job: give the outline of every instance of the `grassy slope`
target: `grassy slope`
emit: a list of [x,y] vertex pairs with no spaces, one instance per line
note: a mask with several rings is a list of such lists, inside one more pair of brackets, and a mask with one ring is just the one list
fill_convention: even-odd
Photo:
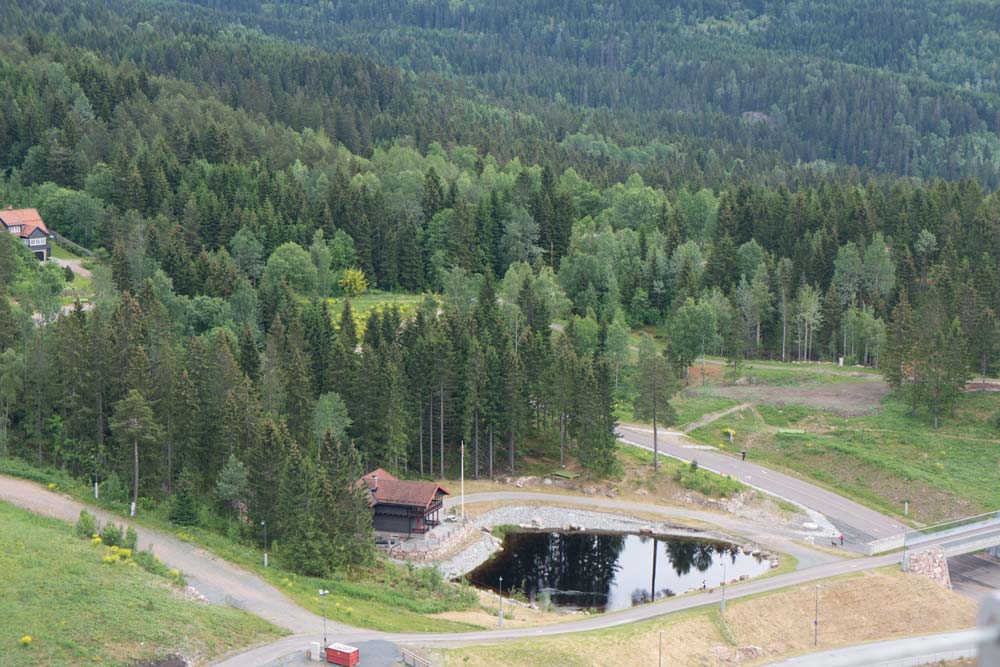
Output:
[[[68,524],[32,514],[0,502],[0,533],[6,536],[0,559],[0,664],[9,667],[81,664],[113,665],[172,652],[204,659],[250,644],[275,638],[280,632],[261,619],[236,610],[186,601],[166,581],[127,564],[103,565],[102,559],[107,549],[75,538]],[[30,646],[20,646],[19,640],[24,634],[33,637]]]
[[[843,417],[817,409],[794,406],[779,407],[760,405],[756,410],[730,416],[691,432],[694,439],[707,444],[719,445],[722,428],[730,426],[738,431],[737,446],[747,445],[753,458],[812,478],[878,510],[900,513],[905,497],[911,500],[911,518],[928,523],[1000,508],[1000,488],[995,484],[1000,458],[1000,435],[989,421],[1000,407],[1000,394],[968,393],[960,397],[954,416],[944,421],[938,430],[924,420],[908,415],[908,407],[890,395],[873,416]],[[779,432],[786,429],[801,430],[805,433]]]
[[[723,664],[713,655],[717,648],[730,649],[736,646],[757,646],[764,649],[759,659],[739,664],[759,664],[812,650],[814,586],[810,584],[730,602],[723,618],[716,607],[703,608],[619,628],[544,639],[504,643],[492,646],[460,648],[441,652],[445,667],[483,667],[501,664],[514,664],[526,667],[571,666],[656,665],[661,629],[663,633],[664,664],[687,665]],[[820,597],[820,646],[824,648],[911,635],[960,629],[973,625],[976,604],[925,579],[907,576],[892,568],[864,574],[823,581]]]
[[[262,568],[262,549],[235,540],[206,528],[173,526],[166,518],[166,507],[139,514],[137,521],[163,532],[174,534],[262,577],[302,606],[318,614],[323,610],[323,602],[315,593],[320,588],[331,590],[325,601],[327,617],[352,625],[392,632],[466,631],[478,628],[470,624],[434,619],[429,615],[466,608],[475,603],[475,596],[450,583],[432,581],[430,572],[416,571],[388,562],[383,562],[365,571],[340,573],[329,579],[300,576],[282,568],[280,554],[270,553],[270,567]],[[59,489],[86,503],[93,503],[92,491],[59,471],[39,470],[19,459],[0,459],[0,472],[40,482],[58,484]],[[103,498],[99,506],[125,516],[127,506],[110,503]]]

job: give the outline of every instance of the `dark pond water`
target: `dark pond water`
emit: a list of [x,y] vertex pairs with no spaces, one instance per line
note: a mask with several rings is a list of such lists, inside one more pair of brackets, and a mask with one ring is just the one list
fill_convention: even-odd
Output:
[[655,599],[681,594],[696,589],[718,587],[724,579],[731,581],[742,575],[754,576],[769,570],[769,562],[754,556],[742,554],[737,546],[713,541],[682,539],[660,539],[638,535],[524,532],[507,534],[502,550],[467,576],[470,583],[480,588],[498,591],[501,576],[505,595],[512,587],[533,601],[543,603],[547,598],[554,606],[568,609],[579,608],[613,611],[650,601],[651,591],[655,591]]

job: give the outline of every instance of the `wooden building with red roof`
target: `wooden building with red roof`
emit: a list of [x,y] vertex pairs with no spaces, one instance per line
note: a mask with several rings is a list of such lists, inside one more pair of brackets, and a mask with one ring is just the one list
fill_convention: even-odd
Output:
[[416,533],[423,533],[440,523],[440,513],[443,508],[443,497],[451,494],[437,483],[400,480],[384,469],[380,468],[363,476],[358,482],[368,488],[374,513],[374,529],[380,531],[411,534]]
[[16,234],[35,256],[39,261],[45,261],[49,259],[51,254],[51,247],[49,243],[49,232],[38,211],[34,208],[24,209],[14,209],[9,205],[6,210],[0,210],[0,226],[9,233]]

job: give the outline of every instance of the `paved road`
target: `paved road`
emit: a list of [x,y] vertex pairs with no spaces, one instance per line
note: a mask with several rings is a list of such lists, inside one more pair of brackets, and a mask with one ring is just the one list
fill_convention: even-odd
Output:
[[[907,667],[928,664],[939,664],[943,661],[977,656],[976,646],[979,636],[977,629],[956,632],[922,636],[865,644],[818,652],[773,663],[768,667],[897,667],[903,664]],[[911,652],[912,656],[900,659],[899,654]]]
[[[696,444],[681,433],[658,429],[658,445],[660,453],[685,461],[697,460],[700,466],[708,470],[733,477],[748,485],[773,495],[806,507],[824,515],[853,542],[867,542],[897,535],[905,529],[904,525],[894,519],[805,481],[723,453],[716,449]],[[653,435],[651,427],[636,425],[620,424],[618,430],[621,441],[652,451]]]
[[948,558],[948,564],[953,590],[978,602],[1000,589],[1000,562],[995,560],[975,554],[966,554]]

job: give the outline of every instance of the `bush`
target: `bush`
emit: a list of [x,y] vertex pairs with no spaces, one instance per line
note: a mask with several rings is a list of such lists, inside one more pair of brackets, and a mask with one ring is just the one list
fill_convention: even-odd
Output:
[[79,518],[75,525],[74,531],[77,537],[84,539],[89,539],[98,532],[96,518],[85,509],[81,510]]
[[74,277],[74,273],[71,267],[67,265],[64,268],[64,274],[65,282],[69,283],[73,281]]
[[125,533],[123,547],[132,551],[136,550],[138,538],[137,534],[133,527],[129,526]]
[[108,547],[117,546],[123,546],[123,534],[121,529],[114,522],[108,522],[101,531],[100,536],[103,543]]
[[108,476],[100,485],[100,492],[102,497],[106,500],[113,502],[124,502],[128,500],[128,489],[122,482],[116,472],[112,472]]
[[184,577],[178,570],[168,569],[156,555],[147,550],[133,552],[132,559],[143,569],[151,574],[165,578],[169,580],[176,585],[182,587],[186,586],[186,581]]

